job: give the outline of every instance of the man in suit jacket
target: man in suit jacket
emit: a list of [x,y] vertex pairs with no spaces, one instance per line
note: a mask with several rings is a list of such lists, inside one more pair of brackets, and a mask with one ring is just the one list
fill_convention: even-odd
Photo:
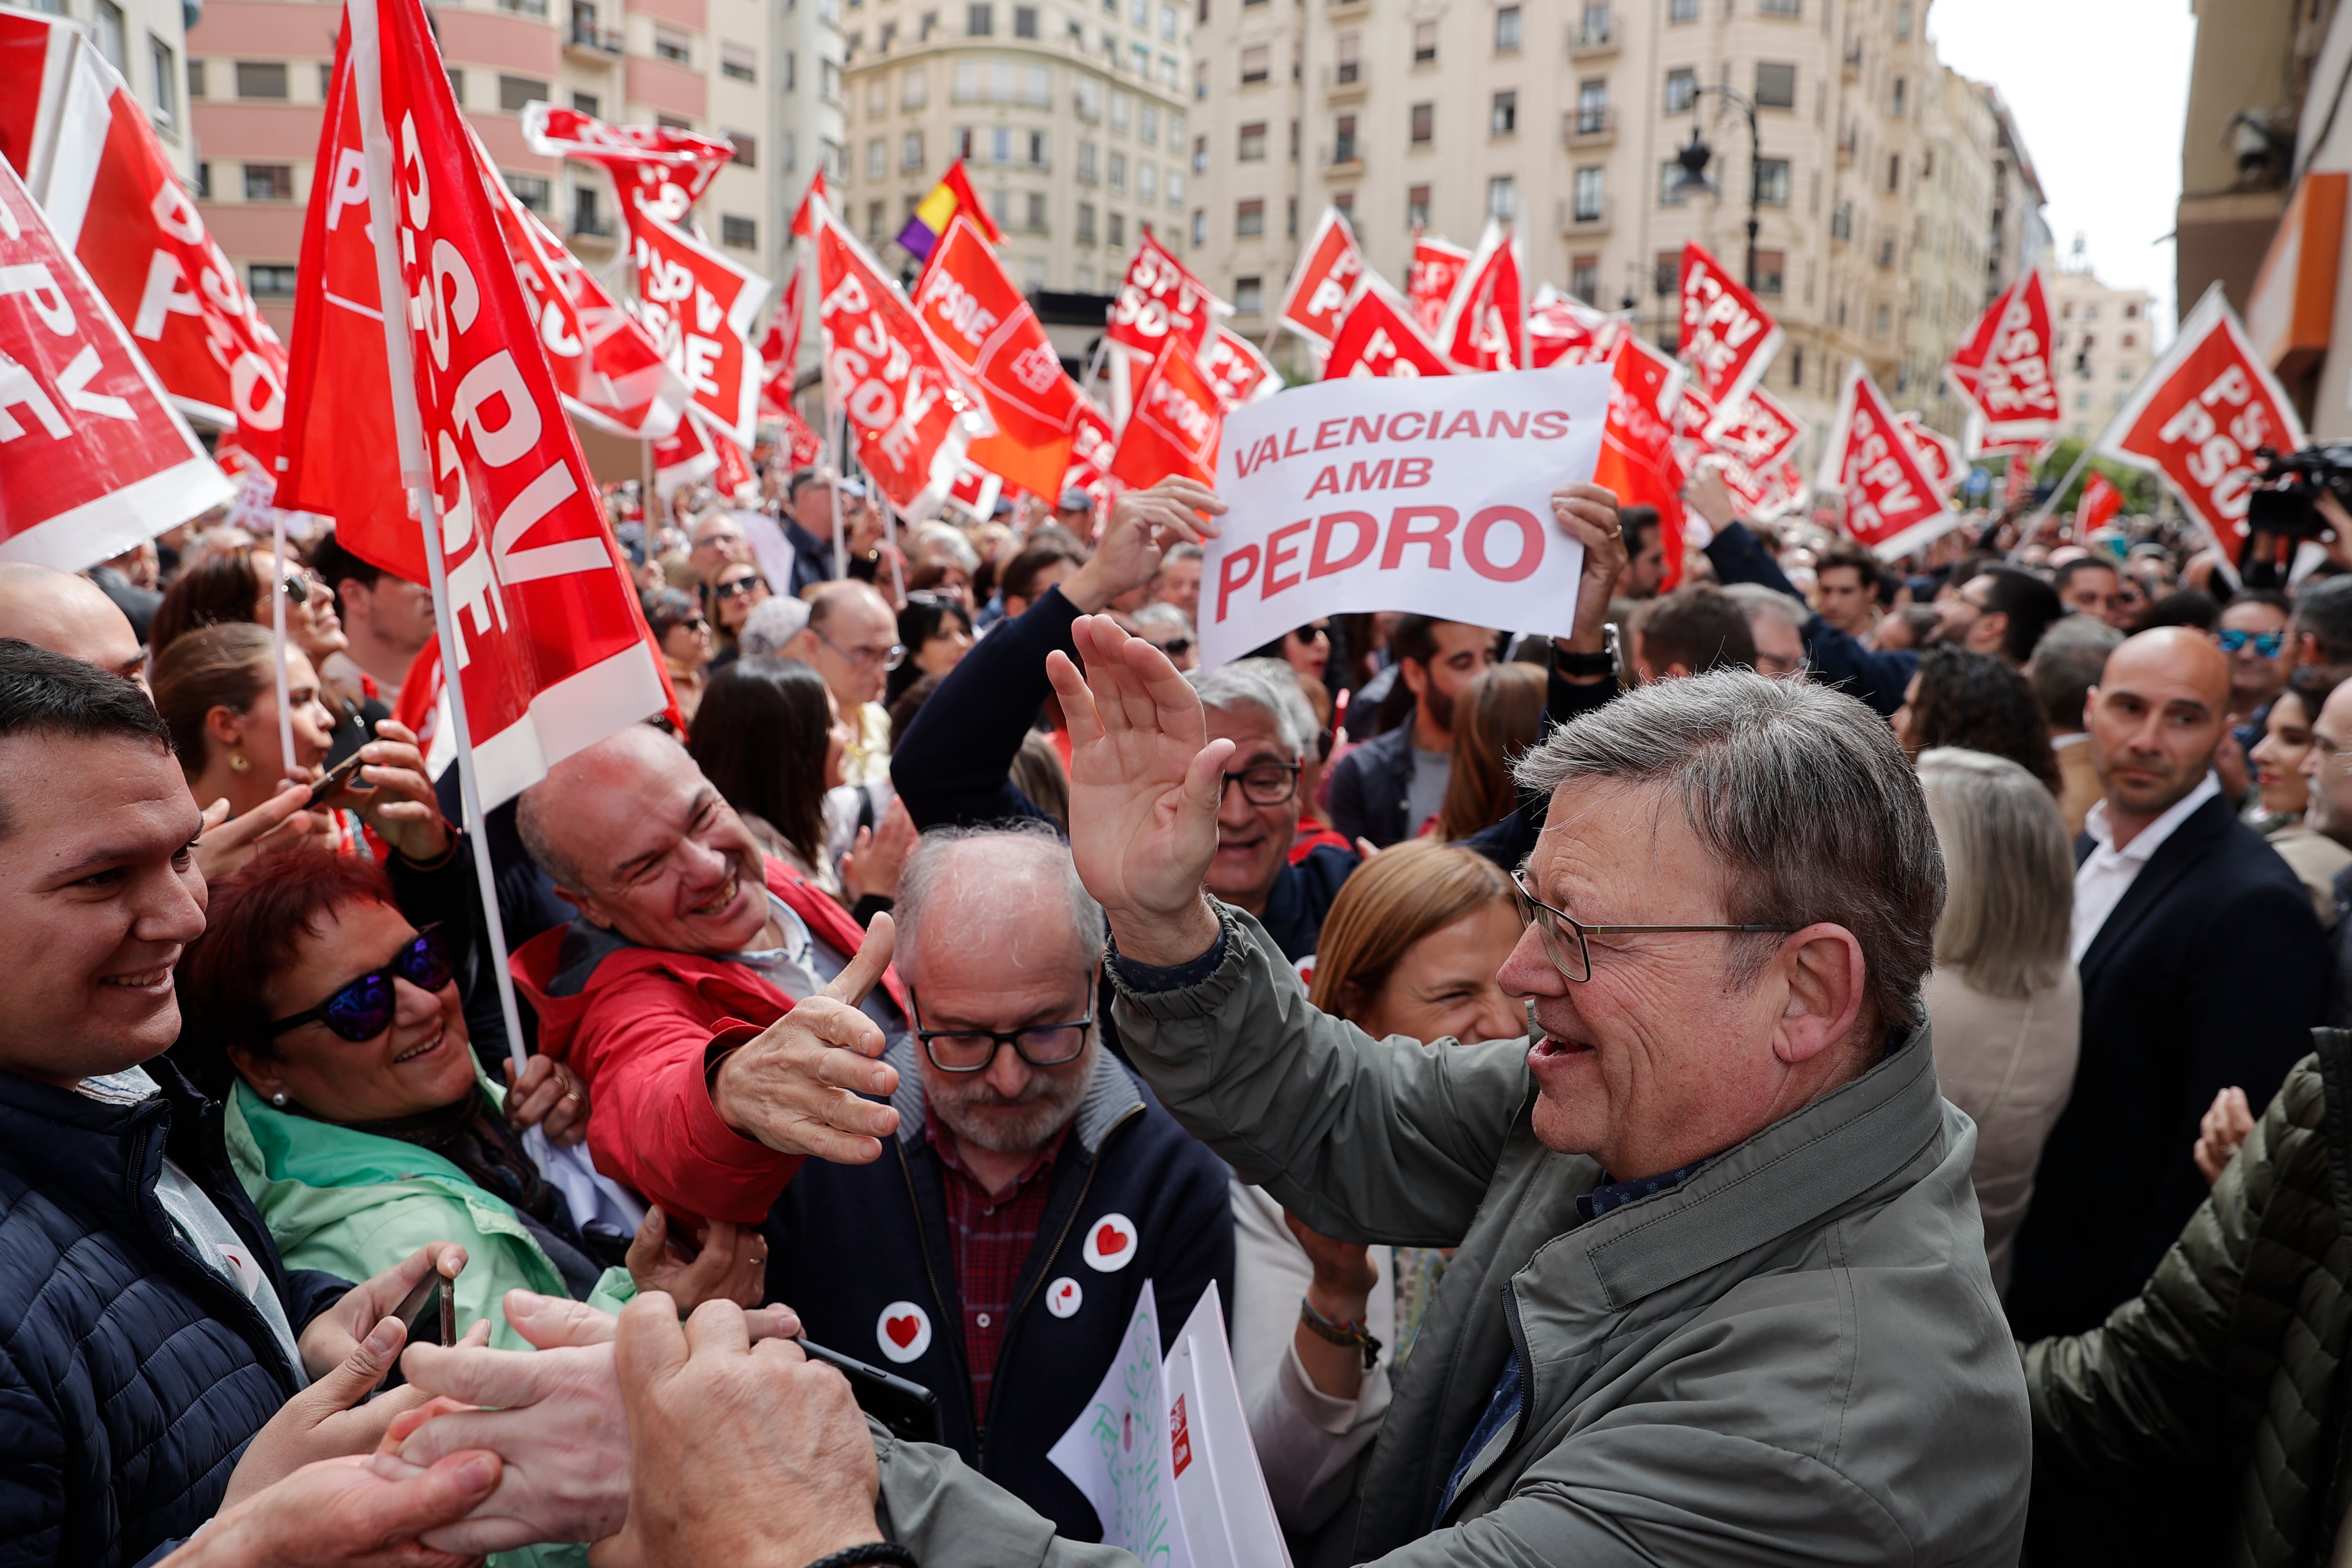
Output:
[[2084,1003],[2080,1057],[2071,1101],[2043,1147],[2032,1206],[2019,1234],[2008,1310],[2021,1339],[2088,1330],[2139,1289],[2209,1189],[2191,1159],[2200,1117],[2223,1086],[2242,1086],[2255,1107],[2268,1103],[2290,1066],[2311,1050],[2310,1029],[2323,1019],[2328,957],[2308,895],[2276,852],[2238,821],[2210,771],[2229,707],[2228,660],[2197,631],[2165,627],[2128,639],[2111,654],[2085,707],[2092,758],[2105,793],[2077,842],[2073,955],[2081,970]]

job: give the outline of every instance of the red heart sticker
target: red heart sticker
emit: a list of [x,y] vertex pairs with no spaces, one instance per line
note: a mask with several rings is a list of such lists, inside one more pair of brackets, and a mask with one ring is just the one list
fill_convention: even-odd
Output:
[[929,1348],[933,1333],[928,1314],[919,1303],[905,1299],[886,1303],[877,1318],[877,1345],[884,1358],[895,1364],[905,1364],[919,1359]]
[[1101,1216],[1095,1228],[1086,1233],[1082,1254],[1085,1263],[1097,1271],[1111,1272],[1122,1270],[1136,1259],[1139,1244],[1139,1229],[1127,1215],[1113,1212]]
[[891,1340],[901,1348],[908,1345],[921,1330],[920,1319],[911,1316],[891,1318],[887,1321],[886,1329]]
[[1095,1237],[1096,1248],[1098,1252],[1107,1257],[1117,1254],[1124,1249],[1129,1244],[1129,1238],[1117,1228],[1109,1223],[1104,1223],[1097,1230]]

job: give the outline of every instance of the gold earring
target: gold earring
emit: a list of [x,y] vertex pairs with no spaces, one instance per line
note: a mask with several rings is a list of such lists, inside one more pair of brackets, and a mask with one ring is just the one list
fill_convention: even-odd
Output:
[[231,770],[242,774],[250,770],[251,763],[241,752],[231,752],[226,758],[227,764]]

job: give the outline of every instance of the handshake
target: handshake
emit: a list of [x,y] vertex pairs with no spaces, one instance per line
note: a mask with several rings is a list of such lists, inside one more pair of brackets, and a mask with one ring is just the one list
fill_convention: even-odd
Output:
[[503,1303],[509,1322],[537,1350],[509,1353],[473,1343],[410,1346],[402,1362],[408,1384],[432,1398],[395,1418],[374,1453],[313,1462],[227,1509],[168,1562],[168,1568],[460,1567],[485,1554],[538,1542],[591,1542],[595,1568],[664,1568],[725,1563],[749,1568],[797,1568],[880,1537],[874,1512],[880,1481],[872,1437],[844,1375],[800,1350],[798,1318],[782,1306],[748,1312],[723,1299],[705,1302],[681,1325],[672,1298],[657,1291],[638,1297],[616,1318],[576,1302],[516,1291]]

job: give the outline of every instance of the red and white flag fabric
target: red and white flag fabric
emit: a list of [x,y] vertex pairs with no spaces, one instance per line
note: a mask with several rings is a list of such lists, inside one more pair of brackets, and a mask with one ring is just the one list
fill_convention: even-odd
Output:
[[814,173],[792,218],[789,232],[796,238],[804,239],[814,237],[816,207],[830,201],[824,168],[821,163]]
[[800,347],[804,321],[804,303],[801,289],[803,271],[796,266],[781,291],[767,335],[761,347],[763,407],[780,413],[789,411],[793,404]]
[[120,320],[12,169],[0,166],[0,558],[77,570],[103,561],[231,497],[234,487],[205,454]]
[[2004,478],[2004,507],[2012,510],[2021,508],[2031,502],[2033,489],[2035,464],[2031,455],[2022,448],[2011,451]]
[[971,438],[989,428],[907,298],[862,244],[819,201],[814,212],[819,306],[828,406],[845,411],[862,466],[900,517],[919,521],[935,514],[950,490]]
[[1411,307],[1374,274],[1367,274],[1343,320],[1324,369],[1324,379],[1349,377],[1433,376],[1452,374],[1452,368],[1417,327]]
[[2182,323],[2175,340],[2097,441],[2095,454],[2159,474],[2188,511],[2233,561],[2243,540],[2258,448],[2297,451],[2307,440],[2294,406],[2246,340],[2244,329],[2216,283]]
[[1216,327],[1207,350],[1200,357],[1202,369],[1227,411],[1276,394],[1285,385],[1278,372],[1252,342],[1221,324]]
[[1110,311],[1105,337],[1110,344],[1129,350],[1148,364],[1155,363],[1166,340],[1174,336],[1197,356],[1205,347],[1215,315],[1215,301],[1209,289],[1145,229]]
[[1612,351],[1610,403],[1593,482],[1615,492],[1621,507],[1638,505],[1654,507],[1659,512],[1664,570],[1661,587],[1670,589],[1679,583],[1684,552],[1685,523],[1681,495],[1688,476],[1675,449],[1675,413],[1684,399],[1685,370],[1633,333],[1626,333]]
[[1466,371],[1508,371],[1528,368],[1523,251],[1513,225],[1490,218],[1476,250],[1462,270],[1433,341],[1440,353],[1456,368]]
[[633,241],[637,234],[637,215],[646,213],[674,225],[688,226],[692,207],[733,155],[731,141],[666,126],[609,125],[581,110],[535,101],[523,107],[521,127],[527,144],[539,155],[581,160],[604,167],[614,179]]
[[439,525],[433,541],[446,571],[447,633],[455,639],[481,803],[486,810],[537,781],[551,764],[672,704],[664,671],[539,341],[489,197],[473,164],[464,122],[420,0],[353,0],[345,16],[363,137],[383,182],[369,181],[368,217],[383,273],[395,279],[407,308],[384,324],[385,357],[399,343],[410,370],[391,392],[415,411],[415,450],[401,452],[402,466],[432,490]]
[[761,361],[752,333],[771,283],[648,209],[636,214],[632,246],[636,269],[638,321],[683,383],[693,407],[705,418],[711,431],[746,447],[753,443],[761,386]]
[[1129,487],[1143,488],[1171,476],[1181,476],[1213,487],[1223,411],[1219,398],[1188,344],[1181,337],[1170,337],[1138,394],[1132,414],[1122,431],[1109,469],[1109,477]]
[[709,438],[709,445],[718,463],[710,483],[720,497],[740,506],[750,506],[758,500],[758,479],[743,449],[721,434]]
[[1606,363],[1613,352],[1616,339],[1625,329],[1622,319],[1594,308],[1546,285],[1538,286],[1528,315],[1527,330],[1528,352],[1532,368],[1548,368],[1556,364]]
[[2075,510],[2075,537],[2079,538],[2105,526],[2114,518],[2121,509],[2124,498],[2120,490],[2103,474],[2094,469],[2083,486]]
[[666,502],[687,486],[711,480],[719,469],[719,444],[714,443],[697,416],[689,413],[668,435],[655,440],[651,445],[656,494]]
[[1782,343],[1784,333],[1748,289],[1732,277],[1717,258],[1693,241],[1683,249],[1680,277],[1681,325],[1680,358],[1690,367],[1695,387],[1716,410],[1708,434],[1711,437],[1739,413],[1739,404],[1758,383]]
[[1860,359],[1851,362],[1817,474],[1818,487],[1843,497],[1846,532],[1883,559],[1895,560],[1923,548],[1962,522],[1961,515],[1947,508],[1917,452]]
[[183,413],[213,428],[236,433],[241,444],[265,464],[274,464],[285,407],[286,351],[215,241],[124,78],[68,20],[12,11],[0,14],[0,146],[47,214],[50,229],[79,258]]
[[1433,235],[1416,235],[1404,298],[1410,302],[1410,314],[1422,334],[1432,340],[1435,340],[1462,274],[1471,258],[1471,252]]
[[1083,492],[1100,500],[1107,489],[1108,471],[1117,449],[1117,435],[1108,417],[1089,400],[1082,402],[1069,464],[1064,474],[1063,493]]
[[1083,396],[1068,375],[1025,296],[1005,273],[980,227],[960,212],[936,243],[915,291],[915,310],[940,349],[978,391],[996,427],[995,434],[973,439],[968,460],[1032,494],[1051,499],[1059,497]]
[[1318,352],[1328,354],[1354,290],[1367,267],[1346,217],[1335,207],[1328,207],[1299,258],[1276,312],[1277,324],[1306,339]]
[[1724,425],[1712,442],[1713,449],[1759,474],[1765,473],[1793,454],[1806,434],[1806,424],[1774,398],[1759,389],[1750,393],[1737,414]]
[[[2040,272],[2031,271],[2011,287],[1976,373],[1973,403],[1982,423],[1978,433],[1981,444],[1994,447],[2038,443],[2057,432],[2062,411],[2053,362],[2052,310]],[[1965,371],[1954,378],[1965,385]]]
[[1944,377],[1973,409],[1976,405],[1985,361],[1992,350],[2001,322],[2021,280],[2008,285],[1977,318],[1944,368]]
[[1960,441],[1928,427],[1916,412],[1906,411],[1898,415],[1898,423],[1913,446],[1937,495],[1948,504],[1968,469]]

